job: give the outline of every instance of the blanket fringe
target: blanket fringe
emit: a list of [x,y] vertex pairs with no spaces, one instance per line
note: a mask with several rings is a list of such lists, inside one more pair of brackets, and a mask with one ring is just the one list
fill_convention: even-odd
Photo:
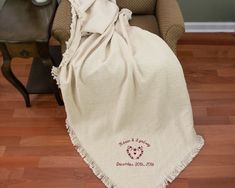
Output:
[[[74,32],[75,34],[76,16],[77,16],[73,6],[72,6],[71,6],[72,21],[70,25],[70,38],[65,43],[66,45],[66,49],[62,56],[63,56],[62,60],[59,66],[60,67],[57,67],[53,66],[51,70],[51,74],[53,78],[54,79],[55,79],[58,86],[60,89],[60,80],[59,78],[60,68],[68,63],[73,53],[72,51],[71,53],[70,47],[72,43]],[[73,0],[70,0],[71,4],[72,5],[72,1]]]
[[95,163],[93,160],[82,146],[78,138],[70,125],[66,119],[66,127],[70,136],[71,140],[72,143],[77,151],[83,159],[88,165],[96,176],[103,182],[106,187],[111,188],[117,188],[111,181],[109,177],[107,177]]
[[57,67],[53,66],[51,70],[51,74],[54,80],[56,80],[57,85],[60,87],[60,81],[58,76],[59,72],[59,69]]
[[[66,127],[68,131],[72,143],[79,154],[92,170],[95,175],[103,182],[106,187],[111,188],[118,188],[111,181],[109,177],[107,177],[97,165],[82,146],[80,142],[75,133],[70,125],[66,119]],[[204,140],[201,136],[197,135],[195,145],[191,152],[187,154],[183,160],[178,163],[176,167],[170,171],[170,173],[163,178],[163,181],[155,188],[164,188],[176,178],[187,166],[199,152],[203,146],[204,144]]]

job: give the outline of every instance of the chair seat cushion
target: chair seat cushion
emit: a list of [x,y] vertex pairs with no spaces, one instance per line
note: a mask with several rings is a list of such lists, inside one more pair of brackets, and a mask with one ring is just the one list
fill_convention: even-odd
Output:
[[118,5],[120,9],[125,8],[126,8],[132,11],[134,15],[135,14],[141,14],[143,15],[150,14],[154,15],[155,13],[156,4],[156,0],[116,0],[117,4]]
[[160,34],[157,21],[155,16],[153,15],[132,15],[132,19],[130,21],[130,25],[135,26],[137,26],[148,31],[158,35]]

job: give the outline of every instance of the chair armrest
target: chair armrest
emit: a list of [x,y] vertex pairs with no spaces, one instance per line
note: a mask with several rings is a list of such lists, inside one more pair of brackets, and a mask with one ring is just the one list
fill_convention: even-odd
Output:
[[183,34],[185,30],[184,24],[184,20],[179,6],[177,0],[157,0],[156,11],[156,16],[158,20],[160,31],[162,37],[176,54],[176,48],[177,42],[179,39]]
[[64,52],[66,48],[66,44],[65,43],[70,37],[70,26],[72,21],[71,6],[70,2],[67,0],[61,0],[61,1],[57,9],[53,23],[52,28],[52,36],[57,39],[60,43],[61,44],[62,52]]

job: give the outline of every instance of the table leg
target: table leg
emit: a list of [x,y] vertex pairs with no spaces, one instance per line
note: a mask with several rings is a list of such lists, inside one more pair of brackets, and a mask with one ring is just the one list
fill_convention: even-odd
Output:
[[4,59],[3,57],[3,63],[1,69],[4,76],[10,83],[16,87],[16,88],[23,96],[27,107],[30,107],[31,106],[30,103],[29,95],[26,89],[22,83],[16,78],[11,69],[11,59]]
[[53,64],[52,60],[50,58],[46,59],[42,59],[44,58],[41,59],[44,66],[45,66],[45,70],[47,71],[47,75],[50,75],[50,83],[52,84],[50,84],[54,93],[56,99],[58,104],[61,105],[63,105],[64,104],[61,96],[59,88],[57,86],[56,82],[51,75],[51,71]]

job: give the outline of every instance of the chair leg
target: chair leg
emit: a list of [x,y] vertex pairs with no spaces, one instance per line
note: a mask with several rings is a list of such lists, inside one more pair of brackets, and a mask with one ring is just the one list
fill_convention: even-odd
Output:
[[60,90],[57,85],[56,82],[51,75],[50,69],[51,71],[53,64],[52,60],[48,58],[49,59],[42,59],[42,62],[45,67],[47,74],[48,75],[50,76],[49,80],[50,79],[51,86],[53,91],[58,104],[61,106],[64,105],[63,100],[61,96]]

